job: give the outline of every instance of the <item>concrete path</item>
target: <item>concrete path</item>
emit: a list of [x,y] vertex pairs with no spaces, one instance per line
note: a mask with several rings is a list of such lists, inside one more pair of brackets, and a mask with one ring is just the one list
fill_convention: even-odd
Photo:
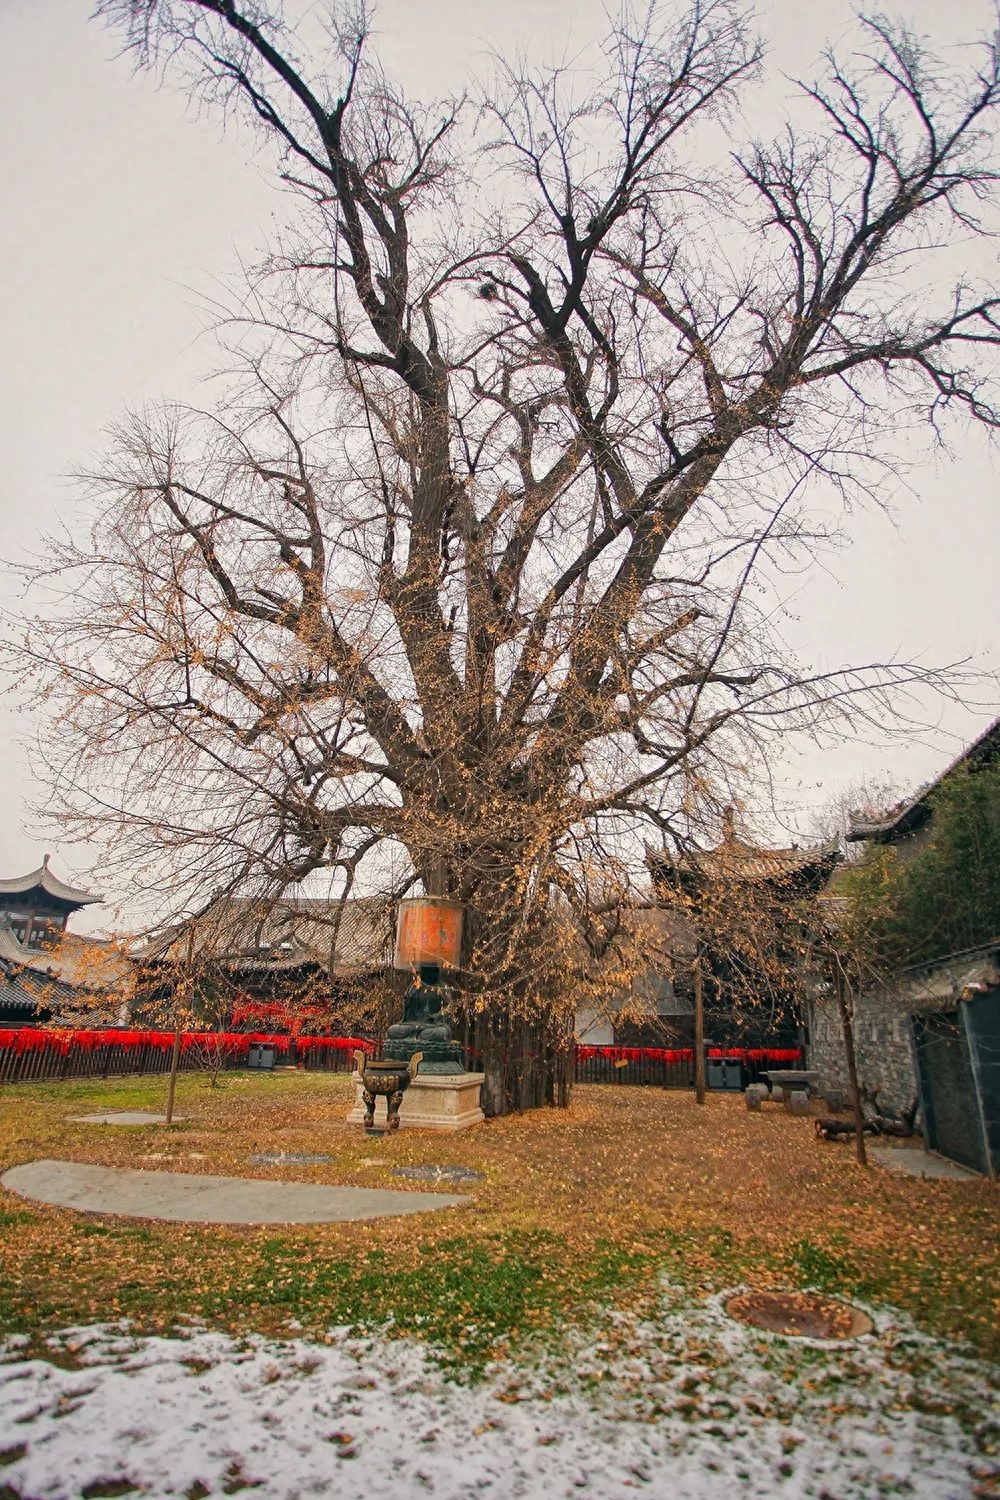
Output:
[[[139,1111],[119,1111],[117,1112],[93,1114],[69,1118],[72,1122],[124,1126],[135,1126],[166,1123],[166,1115]],[[187,1118],[174,1114],[172,1123],[179,1123]]]
[[3,1188],[35,1201],[95,1213],[195,1223],[254,1224],[326,1223],[372,1219],[465,1205],[469,1198],[437,1193],[350,1188],[302,1183],[113,1168],[66,1161],[42,1160],[10,1168],[0,1179]]
[[868,1143],[868,1150],[878,1164],[893,1172],[919,1177],[956,1180],[976,1180],[979,1175],[946,1158],[918,1147],[892,1147],[884,1144]]

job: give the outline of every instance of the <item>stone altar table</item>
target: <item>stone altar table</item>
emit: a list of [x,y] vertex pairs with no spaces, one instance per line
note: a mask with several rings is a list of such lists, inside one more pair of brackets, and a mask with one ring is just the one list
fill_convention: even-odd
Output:
[[[418,1128],[443,1132],[453,1132],[468,1128],[483,1121],[485,1117],[480,1106],[480,1090],[485,1077],[483,1073],[426,1074],[419,1072],[409,1085],[399,1106],[399,1128]],[[347,1118],[347,1124],[364,1124],[365,1108],[359,1075],[355,1072],[354,1079],[356,1090],[355,1104]],[[376,1099],[375,1128],[385,1128],[387,1121],[387,1101],[383,1096]]]

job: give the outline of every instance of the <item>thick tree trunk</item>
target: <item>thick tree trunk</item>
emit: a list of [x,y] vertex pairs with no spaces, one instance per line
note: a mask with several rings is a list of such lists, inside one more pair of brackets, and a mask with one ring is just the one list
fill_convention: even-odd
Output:
[[471,1063],[485,1074],[480,1103],[487,1117],[492,1117],[549,1106],[568,1107],[573,1076],[572,1039],[557,1010],[546,1008],[524,1014],[524,997],[514,996],[515,1005],[498,992],[480,1011],[467,1012],[462,1034]]
[[479,1024],[474,1030],[474,1039],[478,1041],[479,1067],[485,1075],[480,1098],[481,1106],[486,1117],[495,1117],[507,1113],[509,1107],[507,1081],[506,1058],[502,1023],[502,1018],[491,1010],[483,1013]]
[[[568,1106],[574,1059],[563,1006],[553,1003],[546,988],[544,926],[537,932],[531,922],[523,923],[523,913],[509,910],[509,890],[501,876],[487,884],[479,883],[468,905],[463,925],[462,966],[480,993],[467,992],[460,1004],[464,1019],[456,1025],[476,1066],[485,1074],[481,1095],[482,1109],[488,1118],[550,1105]],[[457,871],[447,870],[440,881],[445,891],[462,889],[465,882]],[[482,858],[480,866],[501,863],[494,852]]]
[[485,1114],[491,1117],[543,1107],[547,1104],[568,1105],[571,1080],[565,1046],[550,1013],[527,1018],[511,1014],[499,998],[476,1017],[470,1032],[473,1048],[485,1077],[481,1094],[481,1104]]

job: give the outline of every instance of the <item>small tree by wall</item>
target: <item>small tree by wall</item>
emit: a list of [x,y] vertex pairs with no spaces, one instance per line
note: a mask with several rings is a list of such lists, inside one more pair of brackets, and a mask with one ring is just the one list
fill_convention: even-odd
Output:
[[864,952],[867,964],[890,976],[904,967],[991,942],[1000,935],[1000,763],[979,770],[957,769],[929,795],[932,820],[929,841],[908,861],[893,846],[869,845],[861,861],[844,875],[839,891],[845,899],[843,933],[850,946]]
[[[898,988],[904,969],[987,944],[1000,937],[1000,764],[977,769],[962,766],[950,774],[928,796],[931,818],[927,839],[917,847],[868,843],[860,859],[840,871],[830,900],[819,903],[816,936],[817,972],[823,971],[836,1001],[859,1147],[859,1160],[863,1160],[861,1097],[864,1083],[855,1054],[857,1001],[861,993],[890,995]],[[913,1105],[898,1103],[905,1116],[911,1115]]]

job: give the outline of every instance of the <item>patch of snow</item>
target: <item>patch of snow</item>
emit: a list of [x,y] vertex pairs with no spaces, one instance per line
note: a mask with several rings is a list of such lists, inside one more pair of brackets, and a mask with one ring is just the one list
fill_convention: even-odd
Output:
[[858,1500],[902,1492],[913,1500],[963,1500],[991,1472],[988,1367],[877,1313],[875,1332],[848,1345],[784,1339],[733,1323],[718,1296],[702,1301],[671,1293],[656,1323],[608,1313],[592,1336],[571,1335],[561,1353],[493,1365],[485,1382],[470,1386],[449,1382],[424,1347],[410,1340],[330,1332],[325,1343],[239,1338],[198,1328],[174,1337],[134,1337],[124,1323],[68,1329],[48,1341],[59,1364],[25,1355],[23,1338],[0,1343],[0,1449],[22,1453],[3,1468],[3,1481],[31,1500],[72,1500],[95,1481],[128,1480],[147,1496],[172,1497],[191,1489],[216,1495],[256,1484],[269,1500],[302,1500],[331,1493],[458,1500],[485,1495],[532,1500],[641,1494],[699,1500],[776,1492],[795,1500]]

